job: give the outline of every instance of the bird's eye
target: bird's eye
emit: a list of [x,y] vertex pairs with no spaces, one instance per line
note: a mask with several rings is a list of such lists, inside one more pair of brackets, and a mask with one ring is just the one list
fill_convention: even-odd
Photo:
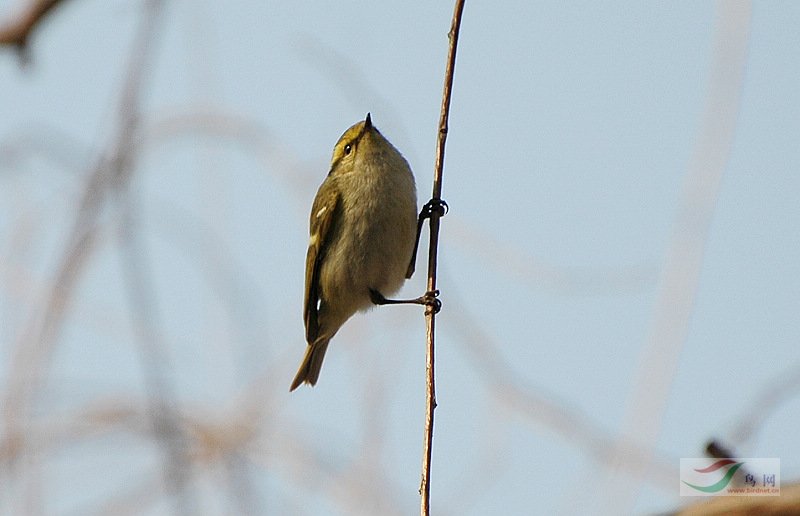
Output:
[[344,153],[345,155],[349,155],[352,151],[352,145],[350,144],[346,144],[344,148]]

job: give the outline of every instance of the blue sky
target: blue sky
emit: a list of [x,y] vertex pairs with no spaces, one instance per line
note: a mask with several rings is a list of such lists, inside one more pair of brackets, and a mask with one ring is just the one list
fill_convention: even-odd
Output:
[[[14,383],[31,375],[19,357],[42,348],[43,378],[23,419],[34,436],[0,501],[0,512],[12,514],[36,498],[46,514],[80,514],[130,495],[136,514],[171,514],[175,505],[157,489],[164,455],[147,431],[147,373],[128,260],[138,263],[149,294],[149,325],[164,349],[160,362],[194,452],[190,491],[209,515],[253,511],[284,514],[405,514],[416,510],[424,416],[424,318],[416,307],[384,307],[352,318],[333,341],[317,388],[287,391],[304,349],[301,311],[308,210],[341,131],[371,112],[374,123],[407,157],[417,177],[420,205],[430,193],[451,3],[168,2],[152,41],[141,87],[140,118],[128,193],[107,201],[96,215],[97,236],[72,290],[58,331],[51,340],[35,337],[93,168],[119,137],[119,105],[143,12],[139,3],[78,0],[64,5],[34,36],[31,65],[22,69],[12,51],[0,52],[0,381],[5,407]],[[796,438],[800,278],[800,213],[795,193],[800,185],[800,75],[797,70],[800,6],[788,2],[668,2],[510,2],[506,4],[467,2],[462,24],[442,193],[452,209],[442,223],[439,282],[444,308],[437,320],[437,408],[431,504],[436,514],[648,513],[678,506],[678,459],[699,456],[709,438],[723,438],[743,457],[781,457],[784,480],[800,476]],[[775,399],[780,401],[748,436],[736,430]],[[617,441],[642,449],[653,462],[633,463],[613,445]],[[416,296],[425,288],[421,265],[401,293]],[[120,421],[105,426],[86,414],[117,408]],[[213,447],[197,435],[225,436],[232,445]],[[11,16],[17,2],[0,3],[3,20]],[[654,331],[669,310],[683,315]],[[68,432],[75,421],[97,433]],[[133,253],[123,228],[138,234]],[[705,191],[693,180],[718,177]],[[723,149],[721,168],[714,170],[715,148]]]

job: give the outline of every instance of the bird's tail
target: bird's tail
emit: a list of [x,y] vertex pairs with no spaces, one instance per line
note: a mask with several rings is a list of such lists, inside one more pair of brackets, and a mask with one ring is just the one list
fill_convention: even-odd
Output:
[[308,345],[306,353],[297,373],[290,387],[290,391],[294,390],[301,384],[305,382],[312,386],[316,384],[319,376],[323,361],[326,352],[330,341],[330,337],[326,337],[318,340],[313,343]]

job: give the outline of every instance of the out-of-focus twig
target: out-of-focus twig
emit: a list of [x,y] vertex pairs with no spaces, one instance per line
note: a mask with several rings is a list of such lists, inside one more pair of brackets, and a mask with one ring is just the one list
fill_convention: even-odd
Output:
[[[686,337],[697,291],[705,246],[722,178],[732,149],[743,84],[751,20],[751,4],[747,2],[718,2],[714,45],[705,109],[686,175],[682,197],[679,201],[678,212],[662,270],[653,319],[639,362],[639,368],[627,406],[621,435],[635,438],[652,450],[656,446],[670,389]],[[608,505],[603,511],[612,514],[630,513],[642,483],[620,481],[619,476],[644,480],[647,460],[636,471],[630,471],[630,461],[626,450],[619,448],[616,452],[618,463],[600,488]]]
[[154,293],[150,281],[152,274],[147,268],[146,259],[134,213],[138,211],[131,192],[126,192],[128,207],[122,220],[123,253],[126,285],[131,304],[130,313],[134,319],[140,358],[144,373],[149,415],[156,440],[163,446],[165,457],[163,479],[171,494],[176,496],[176,513],[188,515],[195,514],[193,497],[187,490],[190,484],[189,474],[191,467],[188,457],[186,440],[178,416],[177,396],[168,380],[170,365],[165,344],[159,333],[160,324],[158,320]]
[[[45,300],[44,309],[32,323],[19,344],[15,361],[19,367],[12,367],[5,412],[8,443],[21,442],[23,447],[32,401],[39,388],[73,289],[92,249],[99,225],[98,216],[112,193],[120,194],[118,200],[126,200],[125,192],[134,168],[142,91],[149,71],[164,9],[164,0],[149,0],[144,3],[143,17],[134,41],[118,110],[117,134],[93,171],[77,213],[75,224],[53,286]],[[156,435],[165,446],[166,454],[164,481],[175,498],[175,510],[181,514],[193,514],[193,497],[186,493],[189,483],[186,477],[188,469],[180,427],[175,414],[174,399],[163,371],[163,351],[159,350],[152,319],[150,295],[145,289],[137,249],[129,255],[128,267],[137,328],[145,333],[140,334],[153,427]],[[28,493],[28,499],[41,499],[36,493]],[[122,209],[123,214],[131,213]]]
[[16,172],[20,167],[20,162],[37,158],[43,158],[64,171],[71,177],[85,165],[85,158],[90,154],[85,143],[57,128],[47,124],[37,124],[31,127],[22,128],[8,137],[0,141],[0,173],[4,168],[11,172]]
[[265,171],[269,171],[287,182],[297,196],[305,201],[304,195],[315,183],[317,177],[300,164],[297,159],[269,130],[254,119],[232,113],[211,106],[194,109],[181,110],[161,117],[150,122],[145,130],[138,135],[140,139],[138,144],[145,149],[168,141],[172,142],[181,137],[210,137],[219,140],[229,140],[238,144],[258,159]]
[[[489,334],[475,322],[478,318],[460,301],[456,291],[448,294],[448,304],[451,308],[447,315],[454,320],[453,326],[461,335],[461,343],[475,369],[484,378],[488,390],[497,402],[509,406],[512,410],[538,426],[546,428],[572,445],[580,449],[595,462],[602,465],[610,465],[615,461],[613,443],[618,442],[626,451],[627,465],[639,467],[649,459],[648,451],[635,443],[619,438],[585,415],[570,407],[569,403],[540,387],[530,385],[503,357],[499,346]],[[654,458],[650,475],[652,483],[661,487],[672,488],[677,470],[669,464],[674,461],[666,457]]]
[[734,452],[726,445],[717,440],[712,440],[707,443],[705,453],[706,451],[706,455],[712,458],[732,458],[736,456]]
[[628,266],[596,267],[569,267],[546,262],[537,256],[526,252],[519,246],[503,242],[496,235],[473,224],[468,225],[460,218],[453,216],[448,225],[450,238],[454,246],[462,248],[471,258],[475,258],[498,272],[519,282],[520,286],[526,285],[533,290],[546,290],[565,295],[602,295],[641,292],[655,284],[658,270],[656,266],[643,263]]
[[[390,120],[399,125],[391,133],[401,141],[409,140],[409,130],[400,122],[404,119],[399,115],[392,102],[382,96],[378,90],[371,85],[368,75],[364,71],[361,66],[346,54],[340,52],[316,39],[313,34],[304,34],[295,44],[298,55],[309,62],[324,76],[330,79],[334,84],[337,90],[348,102],[355,109],[361,110],[368,98],[374,120],[378,111],[383,114],[379,118]],[[410,149],[406,149],[404,153],[408,159]]]
[[164,0],[148,0],[144,5],[144,16],[134,43],[127,78],[121,98],[119,132],[111,160],[111,177],[116,180],[112,192],[117,194],[118,207],[121,211],[122,246],[128,291],[130,298],[145,379],[149,412],[155,435],[162,446],[165,454],[163,480],[174,500],[174,508],[177,514],[189,515],[196,514],[195,497],[191,492],[190,465],[188,458],[186,441],[179,418],[176,395],[168,378],[169,363],[164,343],[159,335],[154,295],[149,283],[151,274],[146,265],[146,258],[137,227],[138,206],[129,187],[136,161],[136,143],[139,130],[143,81],[149,69],[165,6]]
[[29,0],[20,12],[5,23],[0,26],[0,45],[10,45],[15,47],[23,59],[23,63],[27,61],[28,42],[32,33],[53,9],[65,0]]

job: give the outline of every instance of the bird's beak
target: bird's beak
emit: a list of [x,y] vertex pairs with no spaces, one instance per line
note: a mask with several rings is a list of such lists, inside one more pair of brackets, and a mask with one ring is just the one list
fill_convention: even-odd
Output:
[[371,114],[369,113],[367,113],[364,125],[365,130],[372,128]]

